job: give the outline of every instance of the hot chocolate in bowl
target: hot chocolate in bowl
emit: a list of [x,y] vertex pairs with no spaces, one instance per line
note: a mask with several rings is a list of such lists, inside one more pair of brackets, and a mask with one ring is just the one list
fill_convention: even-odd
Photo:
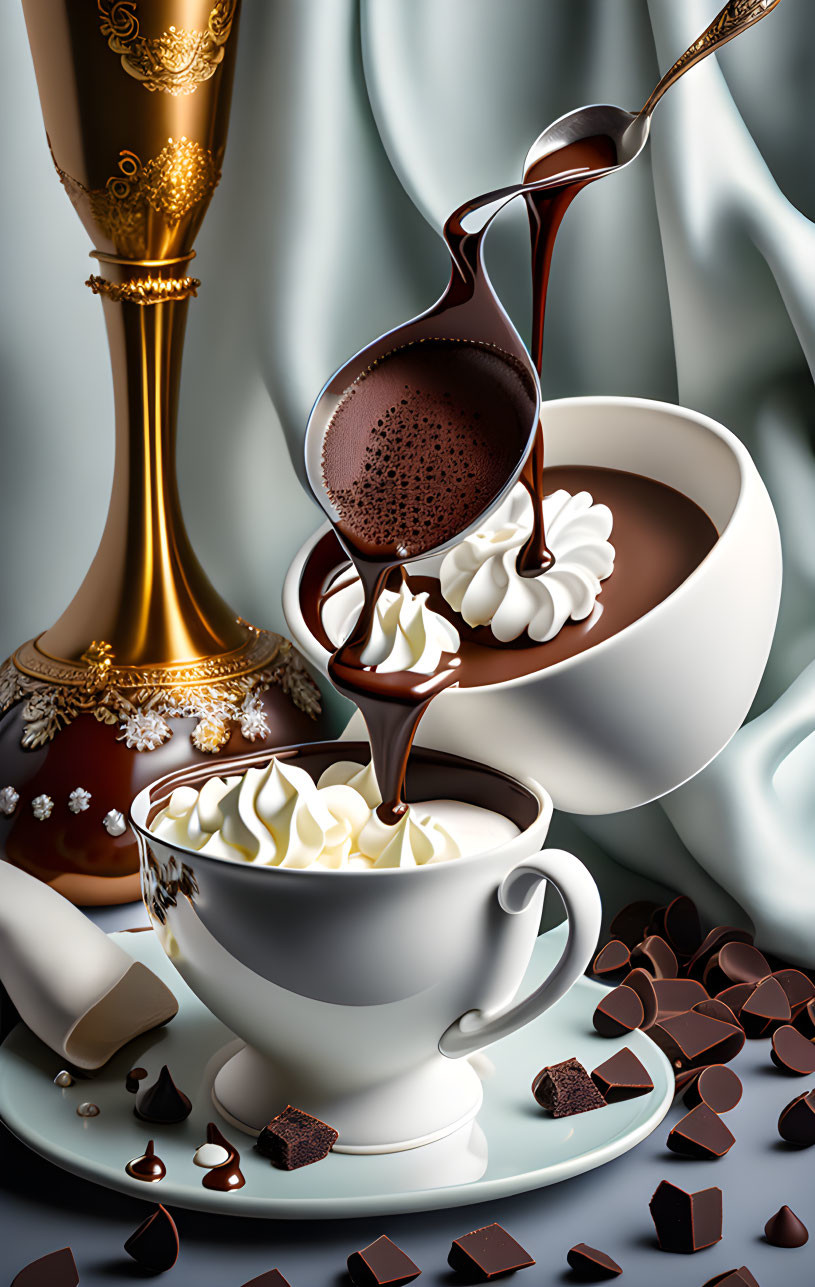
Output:
[[[518,832],[487,851],[420,866],[366,870],[287,867],[232,861],[162,840],[148,829],[178,786],[201,788],[208,779],[270,764],[269,752],[176,772],[142,791],[133,803],[131,821],[140,845],[144,899],[165,952],[198,998],[248,1045],[226,1061],[215,1079],[213,1094],[218,1108],[240,1128],[255,1134],[290,1102],[339,1130],[338,1151],[384,1152],[413,1147],[447,1135],[476,1115],[482,1099],[481,1083],[465,1056],[522,1026],[556,1002],[588,966],[600,931],[600,901],[592,879],[576,858],[559,850],[541,851],[553,809],[548,794],[531,780],[517,781],[490,767],[441,752],[414,750],[406,778],[407,801],[453,800],[491,810],[513,823]],[[570,919],[570,935],[560,963],[530,996],[515,1002],[536,939],[547,878],[558,888]],[[333,742],[286,749],[275,754],[315,778],[338,760],[368,764],[368,743]]]
[[[587,623],[569,623],[550,644],[531,645],[529,651],[496,646],[483,665],[487,683],[467,682],[468,658],[462,657],[461,684],[438,695],[425,713],[416,738],[417,744],[481,757],[516,777],[530,774],[545,784],[557,808],[588,815],[632,808],[663,795],[700,771],[727,743],[748,713],[766,663],[778,609],[781,580],[780,538],[770,499],[747,450],[731,432],[706,416],[678,406],[630,398],[592,397],[543,403],[547,469],[590,490],[598,470],[618,471],[666,485],[712,520],[711,543],[700,540],[698,558],[665,597],[626,621],[625,602],[658,556],[652,541],[632,539],[632,517],[620,508],[624,501],[609,500],[618,530],[629,527],[629,555],[619,558]],[[308,541],[293,562],[284,587],[284,609],[293,637],[311,661],[325,672],[330,655],[315,615],[315,568],[325,575],[333,558],[325,528]],[[614,598],[620,626],[611,634],[603,620],[604,604]],[[364,736],[360,717],[353,717],[345,736]],[[438,561],[409,567],[412,573],[437,573]],[[343,561],[337,546],[334,566]]]

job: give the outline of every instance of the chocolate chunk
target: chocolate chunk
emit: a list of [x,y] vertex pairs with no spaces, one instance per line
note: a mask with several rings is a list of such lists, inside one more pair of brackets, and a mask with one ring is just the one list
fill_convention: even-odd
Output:
[[665,939],[657,935],[650,935],[631,951],[631,963],[634,968],[643,968],[655,978],[660,979],[677,978],[679,970],[676,955]]
[[809,1237],[807,1228],[803,1223],[788,1206],[784,1204],[778,1212],[767,1221],[764,1231],[767,1242],[776,1247],[795,1248],[805,1245]]
[[714,955],[728,942],[741,942],[753,944],[753,936],[747,932],[738,928],[730,926],[718,926],[709,932],[686,966],[686,973],[691,977],[702,979],[705,967],[709,959]]
[[317,1118],[289,1105],[283,1112],[271,1120],[263,1129],[257,1139],[257,1148],[262,1155],[269,1158],[274,1165],[286,1170],[291,1170],[323,1160],[328,1155],[338,1138],[338,1132]]
[[777,980],[770,975],[762,980],[742,1006],[739,1012],[739,1020],[748,1036],[755,1037],[766,1035],[780,1024],[788,1024],[791,1017],[790,1006],[785,992]]
[[716,1186],[693,1193],[689,1193],[663,1179],[650,1200],[649,1207],[655,1226],[660,1247],[664,1251],[686,1254],[696,1252],[721,1240],[722,1234],[722,1190]]
[[619,911],[612,920],[609,927],[609,932],[612,937],[622,941],[629,949],[638,945],[647,934],[649,923],[654,914],[658,909],[657,904],[649,901],[637,901],[628,905]]
[[532,1085],[532,1093],[538,1104],[558,1118],[574,1115],[605,1106],[606,1101],[578,1059],[572,1058],[552,1066],[546,1067],[537,1074]]
[[347,1266],[350,1278],[355,1287],[400,1287],[418,1277],[421,1271],[407,1255],[386,1236],[382,1236],[361,1250],[353,1253],[348,1257]]
[[598,1034],[605,1037],[615,1037],[625,1035],[643,1024],[644,1012],[642,1004],[636,992],[624,985],[620,985],[611,991],[598,1003],[593,1016],[593,1025]]
[[665,1053],[676,1069],[680,1071],[713,1063],[726,1063],[733,1059],[744,1045],[745,1037],[742,1029],[692,1010],[683,1014],[668,1018],[652,1027],[649,1034]]
[[641,1026],[643,1030],[648,1030],[656,1021],[658,1008],[653,976],[639,966],[623,978],[621,986],[628,987],[637,993],[643,1007],[644,1017]]
[[649,1092],[654,1089],[652,1079],[638,1058],[629,1048],[625,1047],[612,1056],[591,1073],[592,1079],[608,1104],[629,1099]]
[[674,1080],[674,1090],[675,1098],[685,1090],[694,1082],[699,1074],[699,1069],[696,1068],[679,1071],[675,1069]]
[[663,1018],[686,1012],[702,1001],[709,999],[706,989],[697,980],[668,978],[662,979],[656,978],[653,984],[658,1006],[658,1022]]
[[772,1062],[782,1071],[794,1075],[810,1075],[815,1072],[815,1043],[806,1037],[795,1028],[789,1025],[782,1025],[773,1033],[771,1055]]
[[516,1240],[498,1224],[496,1223],[473,1231],[453,1241],[447,1263],[456,1272],[475,1282],[489,1281],[501,1275],[534,1265],[535,1261]]
[[702,940],[702,933],[698,911],[693,901],[685,896],[678,896],[666,907],[663,915],[664,935],[677,955],[685,959],[690,958],[700,945]]
[[778,1121],[778,1131],[783,1140],[800,1147],[811,1147],[815,1142],[815,1091],[803,1093],[794,1099],[783,1109]]
[[188,1097],[177,1088],[166,1064],[161,1070],[157,1080],[152,1086],[147,1087],[138,1094],[134,1111],[137,1117],[150,1122],[164,1125],[180,1123],[189,1116],[192,1106]]
[[600,1281],[619,1276],[622,1272],[621,1267],[611,1258],[607,1254],[584,1243],[580,1243],[571,1248],[567,1254],[567,1261],[576,1278],[582,1281]]
[[709,1002],[707,1007],[703,1009],[704,1003],[699,1003],[693,1008],[712,1017],[724,1017],[724,1015],[716,1012],[713,1007],[723,1007],[730,1012],[731,1018],[724,1021],[740,1025],[739,1015],[742,1006],[756,988],[751,984],[737,984],[725,989]]
[[742,1083],[737,1075],[732,1069],[720,1064],[705,1066],[692,1081],[685,1092],[684,1101],[687,1106],[692,1108],[702,1104],[719,1114],[730,1111],[737,1106],[741,1099],[743,1091]]
[[142,1268],[157,1272],[163,1272],[170,1269],[175,1263],[179,1252],[179,1241],[176,1226],[169,1213],[162,1205],[158,1205],[151,1214],[131,1235],[124,1244],[124,1249]]
[[[743,1025],[739,1023],[738,1013],[719,996],[713,996],[707,1001],[697,1001],[693,1008],[697,1014],[707,1014],[708,1019],[721,1019],[722,1023],[731,1023],[735,1029]],[[745,986],[739,983],[739,987]]]
[[620,973],[628,969],[630,964],[630,955],[628,947],[619,940],[612,940],[603,947],[595,958],[592,967],[592,973],[601,977]]
[[138,1093],[140,1086],[140,1082],[147,1077],[148,1073],[146,1069],[142,1067],[135,1067],[126,1074],[125,1083],[125,1088],[131,1093]]
[[288,1282],[277,1269],[273,1269],[258,1276],[243,1285],[243,1287],[291,1287]]
[[11,1283],[11,1287],[75,1287],[79,1282],[79,1276],[71,1249],[66,1247],[35,1260],[19,1271]]
[[729,1270],[710,1279],[705,1283],[703,1287],[759,1287],[758,1283],[747,1267],[743,1266],[741,1268]]
[[815,1037],[815,1001],[809,1001],[794,1015],[793,1022],[797,1029],[806,1036],[811,1038]]
[[773,976],[779,983],[787,995],[793,1019],[806,1007],[807,1003],[815,999],[815,985],[802,971],[790,968],[775,971]]
[[700,1103],[681,1119],[670,1131],[667,1141],[668,1148],[677,1154],[701,1160],[720,1158],[728,1152],[735,1142],[735,1137],[718,1115],[704,1103]]
[[717,954],[719,967],[731,983],[746,982],[759,982],[771,973],[770,966],[765,956],[751,944],[732,941],[724,945]]

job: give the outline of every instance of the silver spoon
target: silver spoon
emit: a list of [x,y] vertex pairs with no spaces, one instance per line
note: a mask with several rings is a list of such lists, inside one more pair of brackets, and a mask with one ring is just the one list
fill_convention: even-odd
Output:
[[666,91],[689,69],[763,18],[778,4],[780,0],[728,0],[718,15],[663,76],[639,112],[632,113],[613,105],[590,105],[569,112],[548,126],[533,143],[526,157],[524,168],[525,177],[534,164],[553,151],[573,142],[596,135],[607,135],[617,147],[617,169],[629,164],[641,153],[649,136],[651,115]]

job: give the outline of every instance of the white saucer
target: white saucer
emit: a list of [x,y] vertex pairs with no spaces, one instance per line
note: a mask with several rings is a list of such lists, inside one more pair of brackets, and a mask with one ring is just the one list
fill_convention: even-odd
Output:
[[[78,1080],[67,1090],[53,1084],[60,1060],[20,1023],[0,1048],[0,1115],[11,1130],[32,1149],[68,1171],[115,1190],[166,1204],[262,1218],[311,1219],[416,1211],[481,1202],[556,1183],[612,1160],[648,1136],[665,1116],[673,1100],[674,1080],[669,1061],[645,1035],[636,1031],[624,1039],[606,1040],[595,1035],[590,1019],[604,988],[583,978],[548,1013],[473,1059],[484,1084],[484,1102],[477,1119],[441,1141],[400,1153],[361,1156],[332,1154],[322,1162],[289,1173],[274,1169],[213,1107],[211,1093],[213,1078],[226,1057],[240,1047],[230,1032],[202,1006],[169,963],[152,932],[114,934],[121,947],[153,969],[174,991],[181,1009],[170,1025],[134,1040],[90,1080]],[[655,1089],[647,1095],[556,1121],[537,1107],[529,1087],[540,1067],[574,1056],[590,1071],[627,1044],[649,1071]],[[132,1066],[145,1066],[152,1082],[164,1062],[193,1104],[192,1116],[177,1126],[148,1125],[133,1116],[134,1096],[125,1089],[125,1074]],[[205,1139],[207,1121],[214,1120],[240,1151],[245,1188],[222,1194],[202,1188],[205,1172],[193,1164],[193,1152]],[[548,971],[563,950],[564,926],[539,937],[522,991],[530,990]],[[127,1176],[124,1165],[142,1152],[150,1136],[168,1171],[164,1180],[150,1185]],[[77,1117],[76,1106],[87,1099],[100,1107],[98,1117]]]

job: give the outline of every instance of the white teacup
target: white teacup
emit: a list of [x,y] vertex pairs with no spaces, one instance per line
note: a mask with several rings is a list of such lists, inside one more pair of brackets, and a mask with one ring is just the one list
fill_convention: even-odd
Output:
[[[623,397],[585,397],[542,404],[547,465],[587,464],[638,473],[669,485],[693,499],[713,520],[720,537],[706,558],[668,598],[619,633],[592,648],[531,675],[484,687],[447,689],[432,702],[419,727],[416,744],[484,758],[513,776],[542,780],[558,809],[585,814],[610,813],[635,807],[666,794],[699,772],[729,741],[746,716],[760,682],[774,632],[781,589],[781,549],[777,523],[768,493],[744,445],[730,431],[704,415],[675,405]],[[326,524],[304,545],[291,565],[284,587],[284,610],[292,637],[309,660],[325,675],[329,654],[307,625],[300,602],[302,572],[317,542],[329,530]],[[346,736],[364,737],[364,724],[357,714],[349,725]]]
[[[465,1057],[530,1021],[562,997],[589,964],[600,930],[600,899],[590,875],[576,858],[557,849],[541,852],[553,810],[549,795],[533,781],[517,782],[495,769],[436,752],[414,752],[407,777],[407,800],[457,799],[501,812],[519,827],[519,834],[491,851],[422,867],[375,870],[296,869],[232,862],[166,843],[149,832],[149,824],[178,785],[202,786],[206,778],[268,764],[270,752],[189,768],[164,777],[135,797],[130,819],[140,843],[144,897],[157,933],[172,963],[207,1007],[248,1044],[217,1073],[213,1093],[219,1109],[240,1128],[254,1134],[290,1102],[338,1129],[340,1151],[384,1152],[413,1147],[445,1136],[474,1117],[482,1100],[481,1082]],[[538,933],[546,879],[560,891],[569,919],[569,938],[558,966],[531,996],[514,1002]],[[317,776],[338,758],[368,763],[367,744],[332,742],[275,752]]]

